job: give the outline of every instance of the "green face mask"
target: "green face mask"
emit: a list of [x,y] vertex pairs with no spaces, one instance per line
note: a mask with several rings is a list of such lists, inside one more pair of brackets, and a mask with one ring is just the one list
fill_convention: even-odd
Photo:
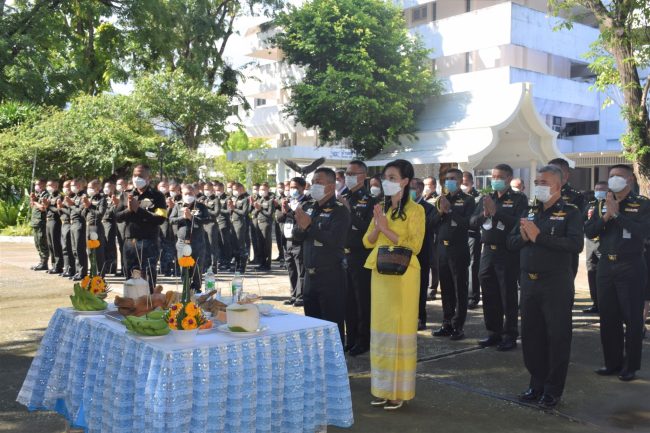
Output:
[[412,190],[409,193],[411,199],[414,201],[416,200],[416,192]]

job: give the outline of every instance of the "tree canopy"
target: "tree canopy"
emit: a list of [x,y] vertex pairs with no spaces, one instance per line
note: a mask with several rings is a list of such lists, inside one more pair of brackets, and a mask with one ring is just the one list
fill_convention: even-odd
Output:
[[428,52],[419,40],[408,34],[400,8],[382,0],[311,0],[280,15],[275,23],[281,28],[276,41],[286,56],[286,62],[302,66],[307,70],[304,79],[290,86],[291,99],[285,110],[307,128],[316,128],[321,140],[325,142],[347,140],[352,148],[361,156],[370,157],[376,154],[388,143],[395,143],[400,135],[413,133],[415,129],[415,118],[427,99],[439,90],[439,84],[434,80],[431,61],[427,56]]

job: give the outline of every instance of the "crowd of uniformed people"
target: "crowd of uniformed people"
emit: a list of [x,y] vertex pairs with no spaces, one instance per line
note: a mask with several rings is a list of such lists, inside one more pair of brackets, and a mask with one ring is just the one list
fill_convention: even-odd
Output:
[[[153,289],[158,274],[178,275],[177,259],[189,244],[196,263],[191,286],[200,292],[203,273],[211,271],[268,272],[274,260],[287,270],[291,290],[285,304],[304,308],[305,314],[338,323],[344,350],[354,357],[370,350],[373,404],[393,411],[415,396],[416,331],[427,329],[426,301],[441,295],[443,314],[432,336],[461,341],[468,309],[476,309],[482,303],[486,331],[478,345],[504,351],[515,349],[520,336],[524,362],[530,374],[529,388],[518,397],[523,401],[553,408],[561,398],[568,370],[572,332],[572,312],[579,258],[585,244],[588,281],[593,304],[584,313],[599,314],[604,367],[595,372],[600,375],[616,375],[623,381],[633,380],[640,367],[642,341],[650,296],[650,201],[639,194],[632,169],[624,164],[611,167],[608,181],[598,182],[587,195],[569,185],[569,163],[557,158],[538,170],[528,198],[523,180],[514,178],[511,166],[499,163],[491,171],[490,191],[476,191],[471,173],[451,167],[438,182],[432,177],[418,179],[410,162],[396,159],[371,178],[363,161],[351,161],[345,170],[316,169],[309,184],[302,176],[284,182],[255,184],[250,191],[239,181],[201,181],[184,183],[162,180],[154,186],[148,166],[137,165],[131,178],[105,182],[83,179],[36,181],[31,196],[33,236],[41,261],[32,268],[80,281],[88,272],[87,238],[94,232],[101,242],[96,255],[99,272],[129,277],[131,269],[140,269]],[[403,264],[401,271],[389,272],[398,262]],[[273,241],[280,255],[272,258]]]

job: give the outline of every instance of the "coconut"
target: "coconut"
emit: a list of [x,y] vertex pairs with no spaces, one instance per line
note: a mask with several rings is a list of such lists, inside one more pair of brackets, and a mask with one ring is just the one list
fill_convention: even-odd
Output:
[[233,332],[254,332],[258,330],[259,326],[260,317],[258,308],[253,304],[232,304],[227,307],[226,311],[228,328]]

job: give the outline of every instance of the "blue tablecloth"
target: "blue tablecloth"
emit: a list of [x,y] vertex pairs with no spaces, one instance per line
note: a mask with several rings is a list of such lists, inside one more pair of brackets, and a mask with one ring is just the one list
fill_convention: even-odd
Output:
[[58,309],[52,318],[17,399],[31,410],[54,410],[65,416],[73,425],[83,427],[89,432],[139,433],[144,432],[243,432],[314,432],[327,425],[350,427],[353,422],[351,399],[347,369],[337,326],[333,323],[291,314],[266,318],[261,321],[270,328],[265,334],[252,338],[234,338],[218,331],[199,335],[191,345],[174,344],[170,335],[158,340],[146,340],[126,333],[123,325],[101,316],[81,316],[68,309]]

